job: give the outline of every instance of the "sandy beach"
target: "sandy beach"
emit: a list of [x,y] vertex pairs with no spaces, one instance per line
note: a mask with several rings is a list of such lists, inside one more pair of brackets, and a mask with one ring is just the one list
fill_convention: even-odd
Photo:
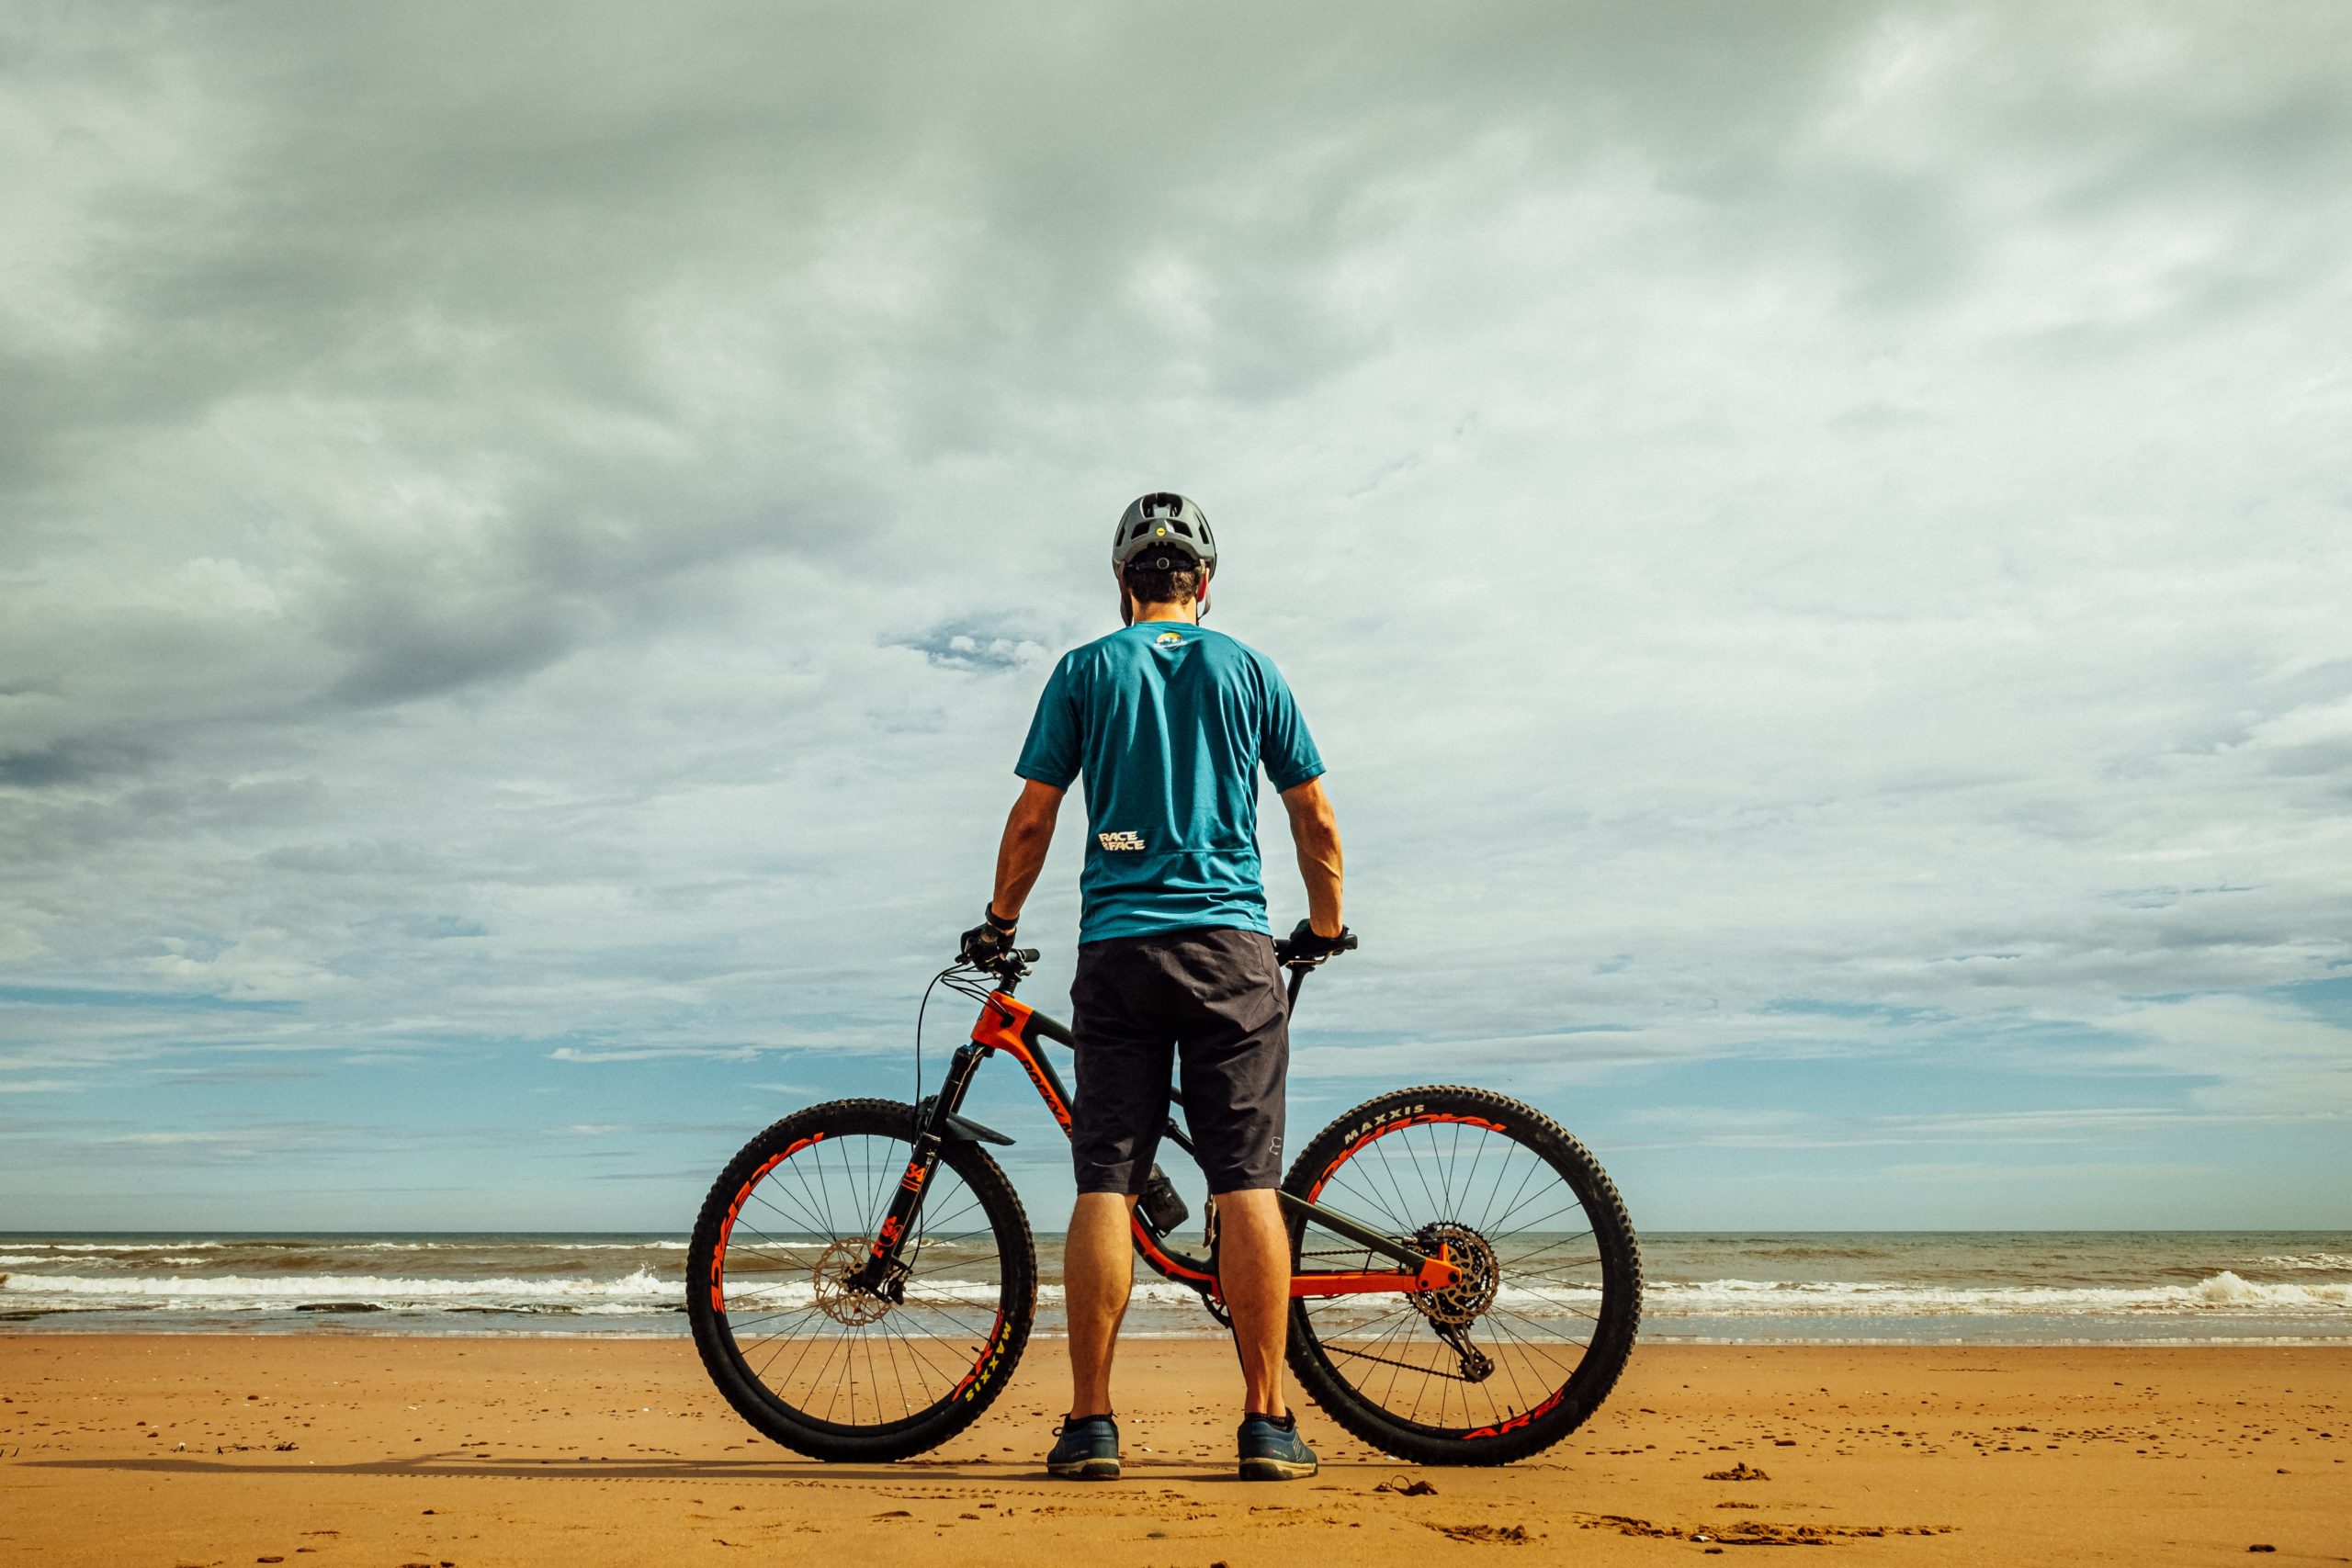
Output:
[[825,1467],[752,1435],[707,1386],[689,1345],[674,1340],[47,1335],[0,1338],[0,1562],[51,1564],[537,1564],[838,1561],[843,1548],[898,1550],[928,1563],[1404,1563],[1492,1552],[1508,1561],[1654,1562],[1768,1544],[1812,1543],[1849,1560],[1917,1563],[2203,1562],[2273,1549],[2276,1562],[2352,1562],[2352,1350],[2328,1348],[1645,1347],[1601,1416],[1542,1460],[1498,1471],[1408,1470],[1304,1413],[1327,1464],[1316,1482],[1246,1486],[1229,1479],[1229,1414],[1197,1392],[1226,1386],[1227,1349],[1216,1341],[1155,1341],[1131,1346],[1123,1367],[1128,1479],[1095,1486],[1050,1482],[1039,1457],[1064,1375],[1057,1342],[1041,1342],[990,1416],[941,1453],[894,1467]]

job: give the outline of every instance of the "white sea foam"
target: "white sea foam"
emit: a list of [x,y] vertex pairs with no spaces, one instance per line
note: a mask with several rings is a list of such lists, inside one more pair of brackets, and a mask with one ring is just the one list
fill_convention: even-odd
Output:
[[487,1250],[512,1251],[527,1249],[533,1243],[501,1241],[487,1245],[448,1240],[445,1241],[404,1241],[342,1242],[325,1241],[304,1245],[302,1249],[315,1251],[388,1252],[433,1252],[455,1250]]
[[2256,1260],[2256,1266],[2269,1269],[2352,1273],[2352,1254],[2316,1252],[2312,1253],[2265,1257]]
[[571,1251],[628,1250],[684,1251],[689,1250],[689,1242],[672,1240],[658,1240],[644,1242],[545,1243],[526,1243],[519,1245],[543,1247],[549,1250]]
[[[620,1279],[457,1279],[333,1275],[175,1277],[122,1277],[14,1274],[0,1279],[0,1307],[19,1299],[83,1310],[165,1308],[181,1311],[289,1311],[301,1306],[350,1305],[393,1311],[557,1311],[611,1315],[671,1310],[684,1301],[682,1280],[641,1268]],[[814,1288],[806,1275],[743,1280],[729,1294],[730,1306],[739,1312],[794,1309],[810,1304]],[[995,1303],[1001,1290],[995,1280],[916,1280],[905,1297],[909,1307],[947,1307]]]
[[690,1243],[679,1240],[559,1242],[503,1237],[481,1239],[452,1238],[425,1241],[324,1241],[299,1244],[306,1251],[492,1251],[503,1253],[543,1251],[687,1251]]
[[1781,1316],[2077,1315],[2202,1314],[2223,1312],[2299,1316],[2340,1316],[2352,1312],[2352,1285],[2259,1283],[2225,1269],[2194,1284],[2132,1287],[1929,1287],[1901,1283],[1793,1282],[1723,1280],[1684,1284],[1653,1284],[1645,1294],[1645,1310],[1663,1315]]
[[472,1280],[328,1275],[178,1277],[125,1277],[11,1274],[0,1280],[0,1304],[26,1298],[82,1308],[170,1306],[180,1310],[284,1310],[305,1304],[357,1303],[390,1309],[482,1307],[505,1310],[643,1311],[668,1307],[683,1296],[680,1281],[642,1269],[618,1280],[489,1278]]
[[[1134,1285],[1130,1300],[1132,1307],[1153,1308],[1198,1308],[1202,1297],[1193,1287],[1166,1281],[1139,1280]],[[1058,1306],[1065,1299],[1065,1292],[1061,1286],[1047,1284],[1037,1287],[1037,1297],[1041,1304]]]
[[97,1254],[162,1252],[182,1253],[203,1249],[216,1249],[231,1246],[250,1245],[212,1240],[150,1242],[56,1243],[19,1240],[10,1245],[41,1248],[51,1254]]
[[479,1238],[453,1238],[422,1241],[347,1241],[327,1240],[296,1243],[229,1244],[235,1245],[289,1247],[308,1252],[487,1252],[503,1254],[543,1252],[609,1251],[638,1252],[687,1251],[690,1243],[679,1240],[559,1242],[503,1237]]

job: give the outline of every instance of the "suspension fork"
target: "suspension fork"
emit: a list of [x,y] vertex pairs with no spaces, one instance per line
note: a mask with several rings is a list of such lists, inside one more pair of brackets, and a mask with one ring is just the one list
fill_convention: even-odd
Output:
[[878,1225],[867,1259],[844,1283],[853,1289],[884,1295],[896,1302],[902,1297],[907,1269],[901,1258],[909,1238],[917,1233],[917,1223],[925,1191],[942,1156],[947,1119],[957,1111],[989,1048],[969,1041],[954,1052],[939,1093],[917,1104],[914,1149]]

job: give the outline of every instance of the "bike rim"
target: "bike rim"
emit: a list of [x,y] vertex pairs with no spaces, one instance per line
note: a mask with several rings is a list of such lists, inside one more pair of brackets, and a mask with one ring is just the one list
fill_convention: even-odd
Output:
[[909,1140],[881,1134],[828,1132],[801,1139],[752,1173],[741,1187],[718,1238],[712,1267],[714,1321],[747,1381],[790,1417],[807,1426],[844,1433],[880,1434],[913,1426],[970,1389],[1001,1350],[1006,1324],[1005,1260],[979,1194],[944,1160],[933,1173],[914,1236],[900,1253],[908,1267],[902,1301],[886,1301],[842,1288],[842,1278],[868,1247],[912,1158]]
[[[1385,1123],[1349,1145],[1318,1179],[1308,1197],[1429,1251],[1442,1241],[1468,1267],[1462,1287],[1430,1295],[1305,1298],[1298,1304],[1331,1371],[1392,1422],[1432,1435],[1471,1438],[1495,1436],[1525,1426],[1558,1404],[1592,1348],[1610,1303],[1605,1264],[1592,1213],[1563,1168],[1499,1122],[1476,1115],[1434,1111]],[[1381,1266],[1361,1247],[1308,1223],[1302,1239],[1300,1266],[1310,1269]]]

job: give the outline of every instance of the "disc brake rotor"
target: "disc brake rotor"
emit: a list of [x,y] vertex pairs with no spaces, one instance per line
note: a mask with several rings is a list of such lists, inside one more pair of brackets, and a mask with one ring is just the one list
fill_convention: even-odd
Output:
[[835,1322],[850,1325],[865,1325],[880,1320],[891,1311],[893,1303],[882,1296],[850,1286],[849,1280],[862,1269],[871,1254],[872,1243],[867,1239],[842,1238],[831,1242],[819,1258],[812,1270],[814,1305]]

